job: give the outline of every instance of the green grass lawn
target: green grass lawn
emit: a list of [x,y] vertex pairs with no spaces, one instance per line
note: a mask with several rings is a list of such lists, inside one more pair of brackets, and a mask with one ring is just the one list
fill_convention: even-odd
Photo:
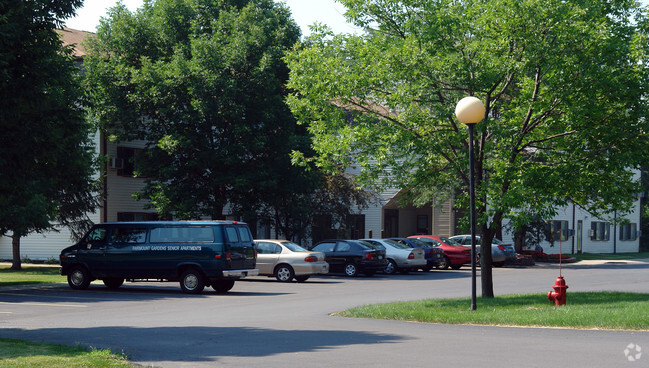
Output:
[[579,260],[622,260],[645,259],[649,259],[649,252],[641,252],[637,253],[628,253],[606,254],[585,253],[570,255]]
[[567,304],[563,306],[555,306],[548,301],[547,294],[519,294],[498,296],[494,298],[477,298],[477,310],[470,311],[471,302],[470,298],[454,299],[427,300],[411,302],[400,302],[356,307],[335,315],[347,317],[390,319],[432,323],[513,326],[557,327],[567,328],[592,329],[649,330],[649,294],[618,292],[568,292]]
[[35,343],[12,339],[4,339],[0,338],[0,367],[7,368],[40,367],[57,368],[80,367],[104,367],[108,368],[121,367],[134,367],[126,359],[123,354],[117,354],[108,350],[88,349],[80,346],[72,347],[51,344]]
[[48,266],[43,265],[39,266],[28,265],[22,264],[22,270],[18,271],[11,270],[9,265],[0,265],[0,287],[4,286],[17,285],[47,283],[55,283],[66,282],[66,278],[58,273],[60,266],[56,265]]

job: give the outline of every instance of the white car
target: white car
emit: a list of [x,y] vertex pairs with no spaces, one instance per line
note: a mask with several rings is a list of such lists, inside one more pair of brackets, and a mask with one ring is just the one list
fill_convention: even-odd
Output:
[[[506,244],[497,238],[493,238],[491,250],[493,266],[501,267],[508,261],[517,260],[517,254],[512,244]],[[466,234],[462,235],[451,236],[450,239],[454,240],[464,246],[471,246],[471,234]],[[476,249],[479,255],[480,245],[480,236],[476,234]]]
[[412,248],[395,241],[387,239],[362,239],[360,240],[371,244],[374,246],[379,246],[385,249],[386,257],[389,262],[384,271],[387,274],[395,274],[397,271],[404,274],[418,269],[422,269],[426,267],[427,263],[425,256],[425,248]]
[[276,240],[264,239],[262,240],[255,240],[257,255],[256,267],[259,269],[259,275],[274,276],[279,282],[290,282],[294,279],[299,282],[305,282],[311,275],[318,274],[327,274],[329,271],[329,265],[325,260],[325,254],[321,252],[316,252],[307,250],[292,242],[287,240]]

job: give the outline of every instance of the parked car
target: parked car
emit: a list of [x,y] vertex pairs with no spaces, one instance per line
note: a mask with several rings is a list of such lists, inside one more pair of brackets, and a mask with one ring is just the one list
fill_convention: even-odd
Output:
[[[494,238],[492,242],[491,252],[492,254],[492,264],[496,267],[501,267],[508,261],[516,260],[518,256],[513,245],[504,243],[500,239]],[[465,246],[471,246],[471,234],[466,234],[462,235],[457,235],[449,238]],[[476,234],[476,249],[479,255],[480,245],[480,236]]]
[[325,261],[329,264],[330,272],[341,272],[348,276],[353,277],[363,273],[368,276],[374,275],[376,272],[384,270],[388,263],[386,256],[386,251],[368,243],[356,240],[327,240],[319,242],[312,247],[311,251],[321,252],[325,254]]
[[444,261],[437,267],[440,269],[446,269],[450,267],[455,270],[460,269],[462,265],[471,263],[471,250],[445,237],[430,235],[417,235],[408,237],[410,239],[416,239],[427,243],[434,247],[442,250],[444,254]]
[[427,263],[425,256],[425,252],[424,248],[414,248],[409,246],[392,240],[386,239],[379,240],[375,239],[362,239],[362,241],[385,248],[386,256],[389,262],[383,271],[387,274],[393,274],[397,272],[404,274],[425,267]]
[[317,252],[307,250],[297,244],[287,240],[272,240],[264,239],[255,241],[257,252],[257,267],[260,275],[273,276],[280,282],[290,282],[294,279],[299,282],[305,282],[311,275],[318,274],[327,274],[329,271],[329,266],[325,259],[325,253]]
[[[389,238],[389,239],[413,248],[421,248],[425,250],[426,265],[421,268],[425,271],[430,271],[434,267],[440,268],[440,264],[441,265],[448,261],[445,259],[443,250],[438,248],[433,247],[429,244],[416,239],[402,238]],[[446,268],[449,266],[447,264]]]

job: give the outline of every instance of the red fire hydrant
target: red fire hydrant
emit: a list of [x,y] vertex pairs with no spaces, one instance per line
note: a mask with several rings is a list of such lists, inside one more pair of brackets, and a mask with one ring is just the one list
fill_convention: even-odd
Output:
[[567,292],[566,290],[568,287],[565,282],[563,276],[559,276],[556,280],[553,287],[554,291],[550,291],[548,294],[548,301],[553,302],[555,306],[566,305]]

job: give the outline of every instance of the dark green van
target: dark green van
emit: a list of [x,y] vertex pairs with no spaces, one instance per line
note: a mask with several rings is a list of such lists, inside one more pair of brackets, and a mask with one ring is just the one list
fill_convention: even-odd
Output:
[[259,274],[256,265],[256,254],[251,233],[246,223],[231,221],[152,221],[150,222],[116,222],[97,224],[76,244],[61,251],[60,258],[62,275],[67,275],[68,283],[71,288],[79,290],[86,289],[93,280],[99,279],[109,288],[114,289],[120,287],[124,281],[179,281],[182,291],[188,293],[201,293],[205,286],[212,286],[218,293],[225,293],[233,287],[235,280]]

